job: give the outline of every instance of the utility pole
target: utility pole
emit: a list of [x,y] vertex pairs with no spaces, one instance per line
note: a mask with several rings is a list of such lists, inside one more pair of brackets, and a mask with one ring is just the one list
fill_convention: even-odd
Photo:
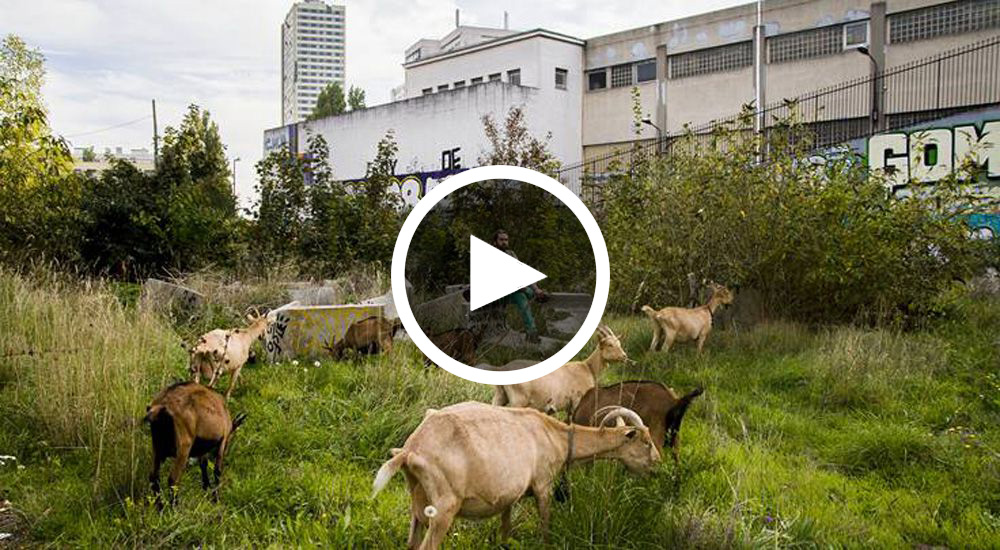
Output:
[[156,107],[155,99],[152,99],[153,134],[154,156],[154,170],[158,168],[158,132],[157,128]]
[[[764,74],[765,36],[763,24],[763,0],[757,0],[756,25],[754,29],[754,89],[755,95],[754,102],[755,106],[754,129],[760,141],[765,128],[764,97]],[[761,147],[757,154],[757,161],[761,162],[764,152]]]

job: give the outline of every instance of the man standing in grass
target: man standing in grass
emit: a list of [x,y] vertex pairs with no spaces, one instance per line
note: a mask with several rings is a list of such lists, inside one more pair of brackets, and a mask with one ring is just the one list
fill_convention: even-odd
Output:
[[[525,329],[526,341],[536,343],[540,341],[536,325],[528,303],[533,298],[544,302],[548,295],[535,283],[528,286],[502,298],[501,303],[505,304],[514,303],[520,313]],[[493,246],[514,258],[518,259],[515,253],[509,248],[509,234],[503,229],[499,229],[494,233]]]

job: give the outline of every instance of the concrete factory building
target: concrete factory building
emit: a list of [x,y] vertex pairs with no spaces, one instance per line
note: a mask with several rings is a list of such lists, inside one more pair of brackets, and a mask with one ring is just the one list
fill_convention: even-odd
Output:
[[[775,105],[787,98],[811,98],[803,107],[808,121],[830,142],[855,138],[960,111],[1000,106],[1000,73],[993,50],[981,52],[976,63],[927,64],[928,71],[918,70],[925,61],[961,49],[999,40],[1000,0],[886,0],[767,0],[759,14],[755,3],[583,40],[539,28],[525,32],[460,26],[440,40],[421,39],[405,51],[405,84],[394,91],[392,103],[320,120],[266,131],[265,151],[284,144],[302,152],[310,134],[323,134],[329,142],[338,176],[348,179],[364,177],[365,162],[374,156],[375,144],[391,128],[399,143],[399,175],[472,167],[487,145],[480,118],[489,113],[500,119],[511,106],[523,106],[529,128],[537,136],[551,135],[550,148],[566,167],[645,141],[734,115],[746,104]],[[631,89],[638,88],[643,118],[647,119],[636,136]],[[835,94],[816,94],[817,90],[854,83]],[[895,68],[913,68],[903,79]]]

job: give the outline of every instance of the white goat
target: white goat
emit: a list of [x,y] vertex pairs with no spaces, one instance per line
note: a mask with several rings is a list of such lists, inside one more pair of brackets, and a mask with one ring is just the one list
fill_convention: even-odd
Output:
[[548,413],[564,411],[571,415],[584,394],[597,385],[599,376],[610,362],[624,361],[628,359],[619,340],[607,326],[602,325],[597,328],[598,345],[587,359],[568,363],[550,374],[531,381],[515,385],[495,386],[492,404],[498,406],[527,407]]
[[201,336],[198,342],[190,351],[190,370],[196,383],[200,383],[202,375],[209,378],[208,386],[213,387],[224,372],[232,372],[231,380],[225,395],[226,399],[230,397],[240,373],[249,356],[251,346],[256,339],[262,339],[270,323],[267,316],[257,314],[256,316],[248,314],[247,318],[250,323],[247,327],[227,330],[215,329]]
[[[501,542],[509,536],[511,507],[529,491],[536,497],[543,533],[547,536],[553,482],[566,464],[579,460],[618,459],[631,471],[644,474],[655,468],[661,458],[658,448],[637,414],[619,406],[604,419],[605,427],[587,427],[566,424],[532,409],[496,407],[476,402],[466,402],[427,412],[422,422],[408,438],[402,449],[393,449],[394,457],[382,465],[375,478],[374,493],[378,493],[400,469],[404,470],[411,497],[411,518],[408,547],[429,550],[438,549],[455,517],[485,518],[501,513]],[[420,544],[421,532],[426,526],[428,531]]]
[[712,316],[719,306],[733,303],[733,294],[727,287],[713,283],[709,283],[712,293],[707,303],[697,308],[666,307],[658,311],[645,304],[641,309],[653,322],[653,335],[649,351],[657,351],[665,345],[664,351],[668,351],[674,342],[697,341],[697,350],[701,354],[705,341],[712,329]]

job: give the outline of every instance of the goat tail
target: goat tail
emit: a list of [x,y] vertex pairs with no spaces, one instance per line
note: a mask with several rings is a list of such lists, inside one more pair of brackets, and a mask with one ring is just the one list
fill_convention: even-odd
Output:
[[666,414],[666,429],[669,440],[669,444],[672,448],[676,448],[677,438],[683,418],[689,406],[693,400],[704,392],[703,387],[698,387],[681,398]]
[[409,456],[409,452],[404,449],[393,449],[394,456],[383,464],[378,471],[375,478],[373,486],[373,498],[387,485],[390,480],[406,462]]
[[234,433],[243,423],[247,417],[247,413],[240,413],[233,419],[230,434]]
[[648,305],[642,305],[641,311],[647,315],[650,318],[655,320],[657,313],[658,312]]

